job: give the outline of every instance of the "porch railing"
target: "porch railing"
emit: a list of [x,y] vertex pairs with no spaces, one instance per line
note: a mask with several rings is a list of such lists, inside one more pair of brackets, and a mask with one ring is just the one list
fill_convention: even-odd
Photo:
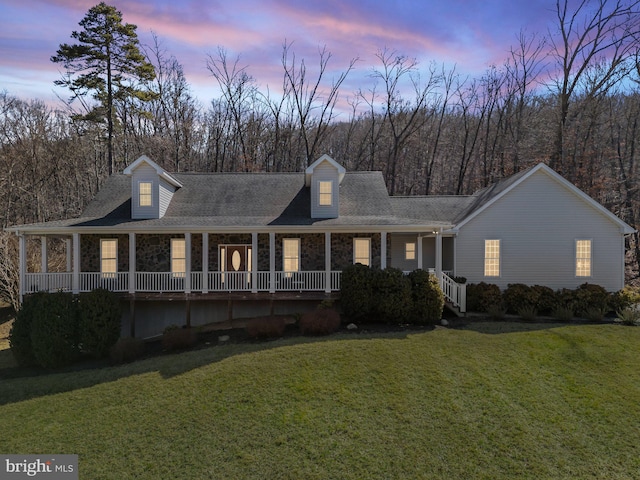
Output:
[[23,287],[24,293],[34,293],[42,291],[50,292],[65,291],[72,291],[73,274],[68,272],[62,273],[29,273],[25,274]]
[[83,292],[101,288],[116,292],[123,292],[128,291],[129,278],[127,273],[123,272],[113,273],[103,273],[84,272],[79,274],[79,290]]
[[[140,292],[183,292],[188,290],[194,292],[237,292],[260,291],[264,292],[293,291],[338,291],[341,287],[341,271],[331,271],[328,276],[326,271],[276,272],[262,271],[258,272],[209,272],[206,276],[201,272],[191,272],[188,285],[186,273],[154,272],[134,272],[135,283],[133,291]],[[27,273],[24,278],[23,293],[27,294],[42,291],[73,291],[73,273]],[[116,292],[129,292],[129,272],[108,273],[92,272],[80,272],[78,290],[82,292],[103,288]],[[440,285],[446,298],[462,312],[466,312],[466,285],[457,283],[444,271],[440,277]]]
[[440,277],[440,285],[446,299],[447,299],[463,313],[466,312],[466,284],[460,284],[454,281],[450,276],[443,272]]

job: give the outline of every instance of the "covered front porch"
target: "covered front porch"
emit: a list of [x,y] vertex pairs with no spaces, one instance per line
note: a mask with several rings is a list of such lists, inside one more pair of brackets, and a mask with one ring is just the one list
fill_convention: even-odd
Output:
[[[66,235],[34,235],[20,234],[20,295],[44,291],[66,291],[77,293],[103,288],[120,293],[190,293],[243,292],[251,293],[302,292],[336,292],[340,290],[342,269],[353,263],[362,263],[380,269],[392,266],[409,271],[424,265],[423,256],[433,258],[435,266],[426,268],[438,277],[446,298],[464,312],[464,286],[452,281],[453,270],[443,270],[443,254],[442,235],[433,234],[434,253],[423,254],[423,241],[417,242],[415,254],[416,264],[409,268],[397,259],[395,252],[407,237],[384,231],[336,232],[236,232],[160,233],[156,234],[132,232],[116,234],[91,232]],[[53,238],[64,247],[56,249],[56,256],[65,255],[66,262],[49,262],[49,246]],[[66,271],[50,271],[50,263],[55,263],[60,270],[60,264],[66,266]],[[27,250],[31,250],[31,272],[27,265]],[[39,250],[39,261],[34,262],[33,250]]]

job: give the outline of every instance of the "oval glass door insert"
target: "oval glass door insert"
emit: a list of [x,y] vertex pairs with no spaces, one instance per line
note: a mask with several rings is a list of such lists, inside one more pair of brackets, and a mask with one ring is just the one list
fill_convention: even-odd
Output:
[[241,265],[241,256],[238,250],[235,250],[232,255],[232,267],[234,271],[238,271]]

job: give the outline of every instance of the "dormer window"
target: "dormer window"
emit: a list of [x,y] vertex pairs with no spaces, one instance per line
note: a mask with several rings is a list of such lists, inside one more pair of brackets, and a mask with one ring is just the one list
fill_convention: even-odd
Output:
[[163,217],[168,209],[174,194],[182,185],[179,181],[147,157],[143,155],[122,171],[131,178],[131,219],[158,219]]
[[332,206],[333,202],[333,181],[319,181],[318,187],[319,197],[319,206]]
[[139,207],[149,207],[153,206],[152,198],[152,186],[153,186],[152,182],[139,182]]

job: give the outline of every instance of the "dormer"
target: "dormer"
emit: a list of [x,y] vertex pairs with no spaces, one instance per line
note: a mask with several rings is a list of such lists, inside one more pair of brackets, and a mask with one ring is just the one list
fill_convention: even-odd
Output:
[[346,173],[346,169],[339,164],[329,156],[325,154],[318,159],[305,170],[305,185],[310,188],[311,198],[311,218],[337,218],[339,215],[339,187]]
[[182,186],[176,179],[149,158],[143,155],[126,168],[123,173],[131,178],[131,219],[153,219],[162,218],[166,212],[175,191]]

